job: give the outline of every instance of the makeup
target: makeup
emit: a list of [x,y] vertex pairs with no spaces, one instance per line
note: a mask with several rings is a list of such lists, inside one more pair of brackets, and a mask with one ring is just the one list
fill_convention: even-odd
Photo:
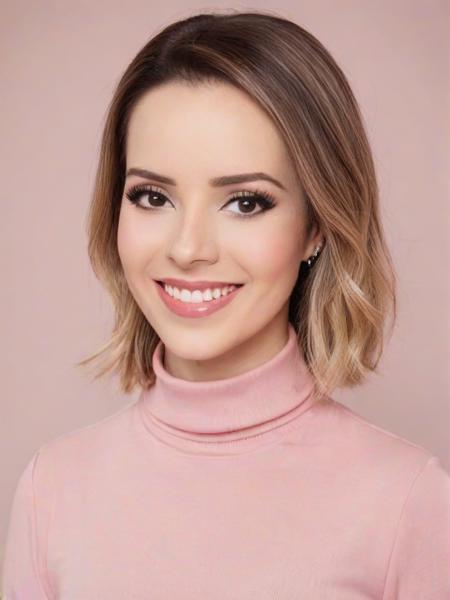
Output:
[[243,286],[239,286],[225,296],[208,301],[196,302],[184,302],[171,296],[165,291],[163,286],[160,282],[154,281],[158,293],[165,304],[171,311],[179,316],[195,318],[207,316],[219,310],[229,304],[237,295]]

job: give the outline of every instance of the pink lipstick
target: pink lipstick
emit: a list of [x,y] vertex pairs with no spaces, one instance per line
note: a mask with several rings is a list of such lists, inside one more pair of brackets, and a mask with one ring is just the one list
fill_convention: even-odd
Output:
[[209,301],[195,302],[184,302],[171,296],[165,291],[163,282],[154,281],[160,296],[164,303],[171,311],[179,316],[195,318],[207,316],[223,308],[233,300],[241,289],[242,285],[237,286],[230,292],[226,295],[215,298]]

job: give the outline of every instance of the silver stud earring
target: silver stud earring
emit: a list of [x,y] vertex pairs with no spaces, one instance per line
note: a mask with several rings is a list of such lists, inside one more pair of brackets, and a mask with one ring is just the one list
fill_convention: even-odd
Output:
[[311,268],[319,255],[322,248],[322,246],[320,243],[315,249],[314,253],[307,259],[307,264],[309,268]]

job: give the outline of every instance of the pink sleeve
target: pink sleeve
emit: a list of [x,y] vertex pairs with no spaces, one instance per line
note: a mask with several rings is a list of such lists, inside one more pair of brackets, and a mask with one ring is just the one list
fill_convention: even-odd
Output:
[[23,471],[18,481],[12,503],[6,541],[2,583],[2,599],[7,600],[47,600],[48,597],[45,592],[38,570],[38,562],[37,557],[39,550],[37,542],[35,506],[33,486],[33,475],[37,454],[36,452]]
[[450,476],[443,468],[436,456],[432,456],[415,479],[405,503],[398,527],[389,564],[384,593],[383,600],[450,600]]

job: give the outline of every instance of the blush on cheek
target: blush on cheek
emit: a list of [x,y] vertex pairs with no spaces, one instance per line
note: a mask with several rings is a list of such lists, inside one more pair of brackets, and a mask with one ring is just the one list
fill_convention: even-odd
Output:
[[268,236],[263,242],[257,243],[250,241],[247,245],[246,264],[251,272],[257,277],[268,280],[272,278],[279,280],[284,274],[288,277],[293,271],[297,272],[299,264],[298,247],[298,240],[294,240],[282,235],[272,236]]
[[146,222],[138,221],[135,216],[124,211],[121,215],[118,226],[117,239],[118,252],[123,265],[127,265],[129,269],[140,270],[143,264],[147,264],[162,246],[164,241],[163,237],[164,233],[154,228],[150,228]]

